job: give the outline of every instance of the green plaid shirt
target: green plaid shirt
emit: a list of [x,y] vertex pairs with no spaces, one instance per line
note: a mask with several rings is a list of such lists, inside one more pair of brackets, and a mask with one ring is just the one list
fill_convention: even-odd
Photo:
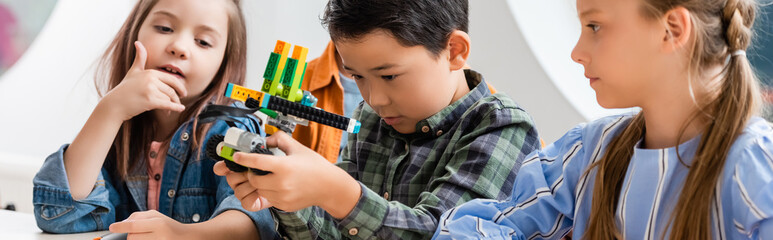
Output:
[[530,116],[511,99],[503,94],[491,94],[481,75],[469,69],[464,73],[472,91],[434,115],[417,123],[416,133],[409,135],[400,134],[388,125],[366,104],[361,103],[352,116],[362,122],[361,132],[350,136],[347,145],[343,151],[343,161],[337,165],[345,170],[362,185],[362,195],[351,213],[345,219],[335,219],[319,207],[311,207],[295,212],[286,212],[276,209],[271,209],[281,236],[293,239],[429,239],[436,230],[439,217],[447,210],[475,198],[506,199],[512,191],[513,182],[524,157],[541,146],[538,135]]

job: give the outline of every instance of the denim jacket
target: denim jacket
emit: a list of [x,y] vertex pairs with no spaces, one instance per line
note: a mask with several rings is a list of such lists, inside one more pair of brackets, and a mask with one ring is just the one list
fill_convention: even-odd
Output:
[[[75,201],[71,195],[63,161],[64,153],[70,144],[66,144],[46,159],[33,181],[34,185],[33,196],[34,212],[38,227],[46,232],[57,233],[71,233],[106,230],[110,224],[128,218],[132,212],[147,210],[148,176],[146,166],[141,166],[130,171],[125,181],[120,181],[114,173],[115,167],[114,158],[105,161],[92,191],[85,199]],[[205,151],[191,148],[193,118],[176,130],[167,152],[161,182],[158,211],[163,214],[183,223],[191,223],[208,220],[227,210],[238,210],[250,216],[261,235],[261,239],[272,239],[276,237],[274,223],[268,211],[251,212],[244,210],[224,177],[215,175],[213,171],[214,160],[206,156]],[[214,134],[224,134],[229,127],[224,121],[218,121],[213,124],[201,146],[206,146],[206,141]],[[255,117],[251,116],[252,120],[245,118],[237,118],[236,126],[253,131],[257,129]]]

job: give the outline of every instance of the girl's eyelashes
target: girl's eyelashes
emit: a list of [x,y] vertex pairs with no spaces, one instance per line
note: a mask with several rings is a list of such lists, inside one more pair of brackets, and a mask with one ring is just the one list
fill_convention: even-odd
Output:
[[596,33],[597,32],[599,31],[600,27],[599,25],[594,23],[589,23],[591,24],[587,24],[586,27],[590,28],[592,32]]
[[173,31],[173,29],[169,27],[161,25],[157,25],[153,27],[158,31],[162,33],[172,33]]
[[[162,25],[155,25],[154,27],[159,33],[166,34],[172,33],[175,31],[170,27],[169,27]],[[207,48],[213,47],[213,45],[208,41],[201,39],[195,39],[195,41],[198,45],[202,47]]]
[[198,44],[203,47],[208,48],[213,46],[208,42],[204,40],[198,39],[196,40],[197,44]]
[[363,77],[363,76],[355,74],[351,74],[351,76],[354,80],[358,80],[358,81],[362,79]]

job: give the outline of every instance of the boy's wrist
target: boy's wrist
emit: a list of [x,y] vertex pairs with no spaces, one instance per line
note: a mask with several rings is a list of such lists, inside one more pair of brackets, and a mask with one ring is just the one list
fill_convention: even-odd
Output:
[[334,173],[328,176],[333,176],[330,180],[330,189],[334,191],[327,191],[327,197],[323,198],[320,207],[323,209],[336,219],[342,219],[348,216],[357,204],[362,193],[362,190],[359,182],[354,179],[341,169],[336,166],[331,166],[338,171],[333,171]]

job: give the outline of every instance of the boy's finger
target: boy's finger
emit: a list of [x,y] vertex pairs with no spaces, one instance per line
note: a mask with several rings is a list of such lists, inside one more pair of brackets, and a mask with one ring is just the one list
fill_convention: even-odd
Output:
[[229,186],[233,188],[243,183],[248,181],[245,173],[240,173],[232,172],[226,176],[226,180]]
[[254,202],[253,207],[254,208],[259,210],[255,210],[258,211],[267,208],[271,207],[272,205],[266,198],[262,197],[259,196],[257,200]]
[[216,175],[221,176],[226,176],[231,172],[225,164],[225,162],[221,161],[219,161],[215,163],[213,167],[213,171]]
[[234,196],[238,199],[242,199],[249,195],[249,194],[256,193],[257,189],[255,187],[251,186],[249,182],[243,182],[233,187],[232,187],[234,191]]
[[238,152],[234,154],[233,159],[236,163],[246,167],[258,169],[266,171],[276,172],[280,168],[282,160],[280,159],[281,157],[271,155],[250,153]]
[[290,155],[299,147],[305,147],[298,142],[289,135],[282,131],[279,131],[266,138],[266,143],[267,147],[274,148],[274,147],[278,148],[284,152],[288,155]]
[[262,209],[258,207],[255,207],[255,203],[260,197],[257,191],[254,191],[243,198],[239,199],[244,209],[250,211],[258,211]]
[[136,52],[134,61],[131,67],[131,69],[136,70],[144,70],[145,68],[146,61],[147,57],[147,52],[142,43],[138,41],[134,42]]
[[256,192],[256,193],[251,194],[247,197],[242,200],[242,206],[246,209],[250,211],[259,211],[272,206],[272,205],[267,199]]
[[253,173],[247,174],[247,179],[250,185],[263,193],[260,195],[263,195],[268,191],[274,191],[278,189],[282,184],[283,178],[282,180],[281,175],[274,174],[262,175],[257,175]]

